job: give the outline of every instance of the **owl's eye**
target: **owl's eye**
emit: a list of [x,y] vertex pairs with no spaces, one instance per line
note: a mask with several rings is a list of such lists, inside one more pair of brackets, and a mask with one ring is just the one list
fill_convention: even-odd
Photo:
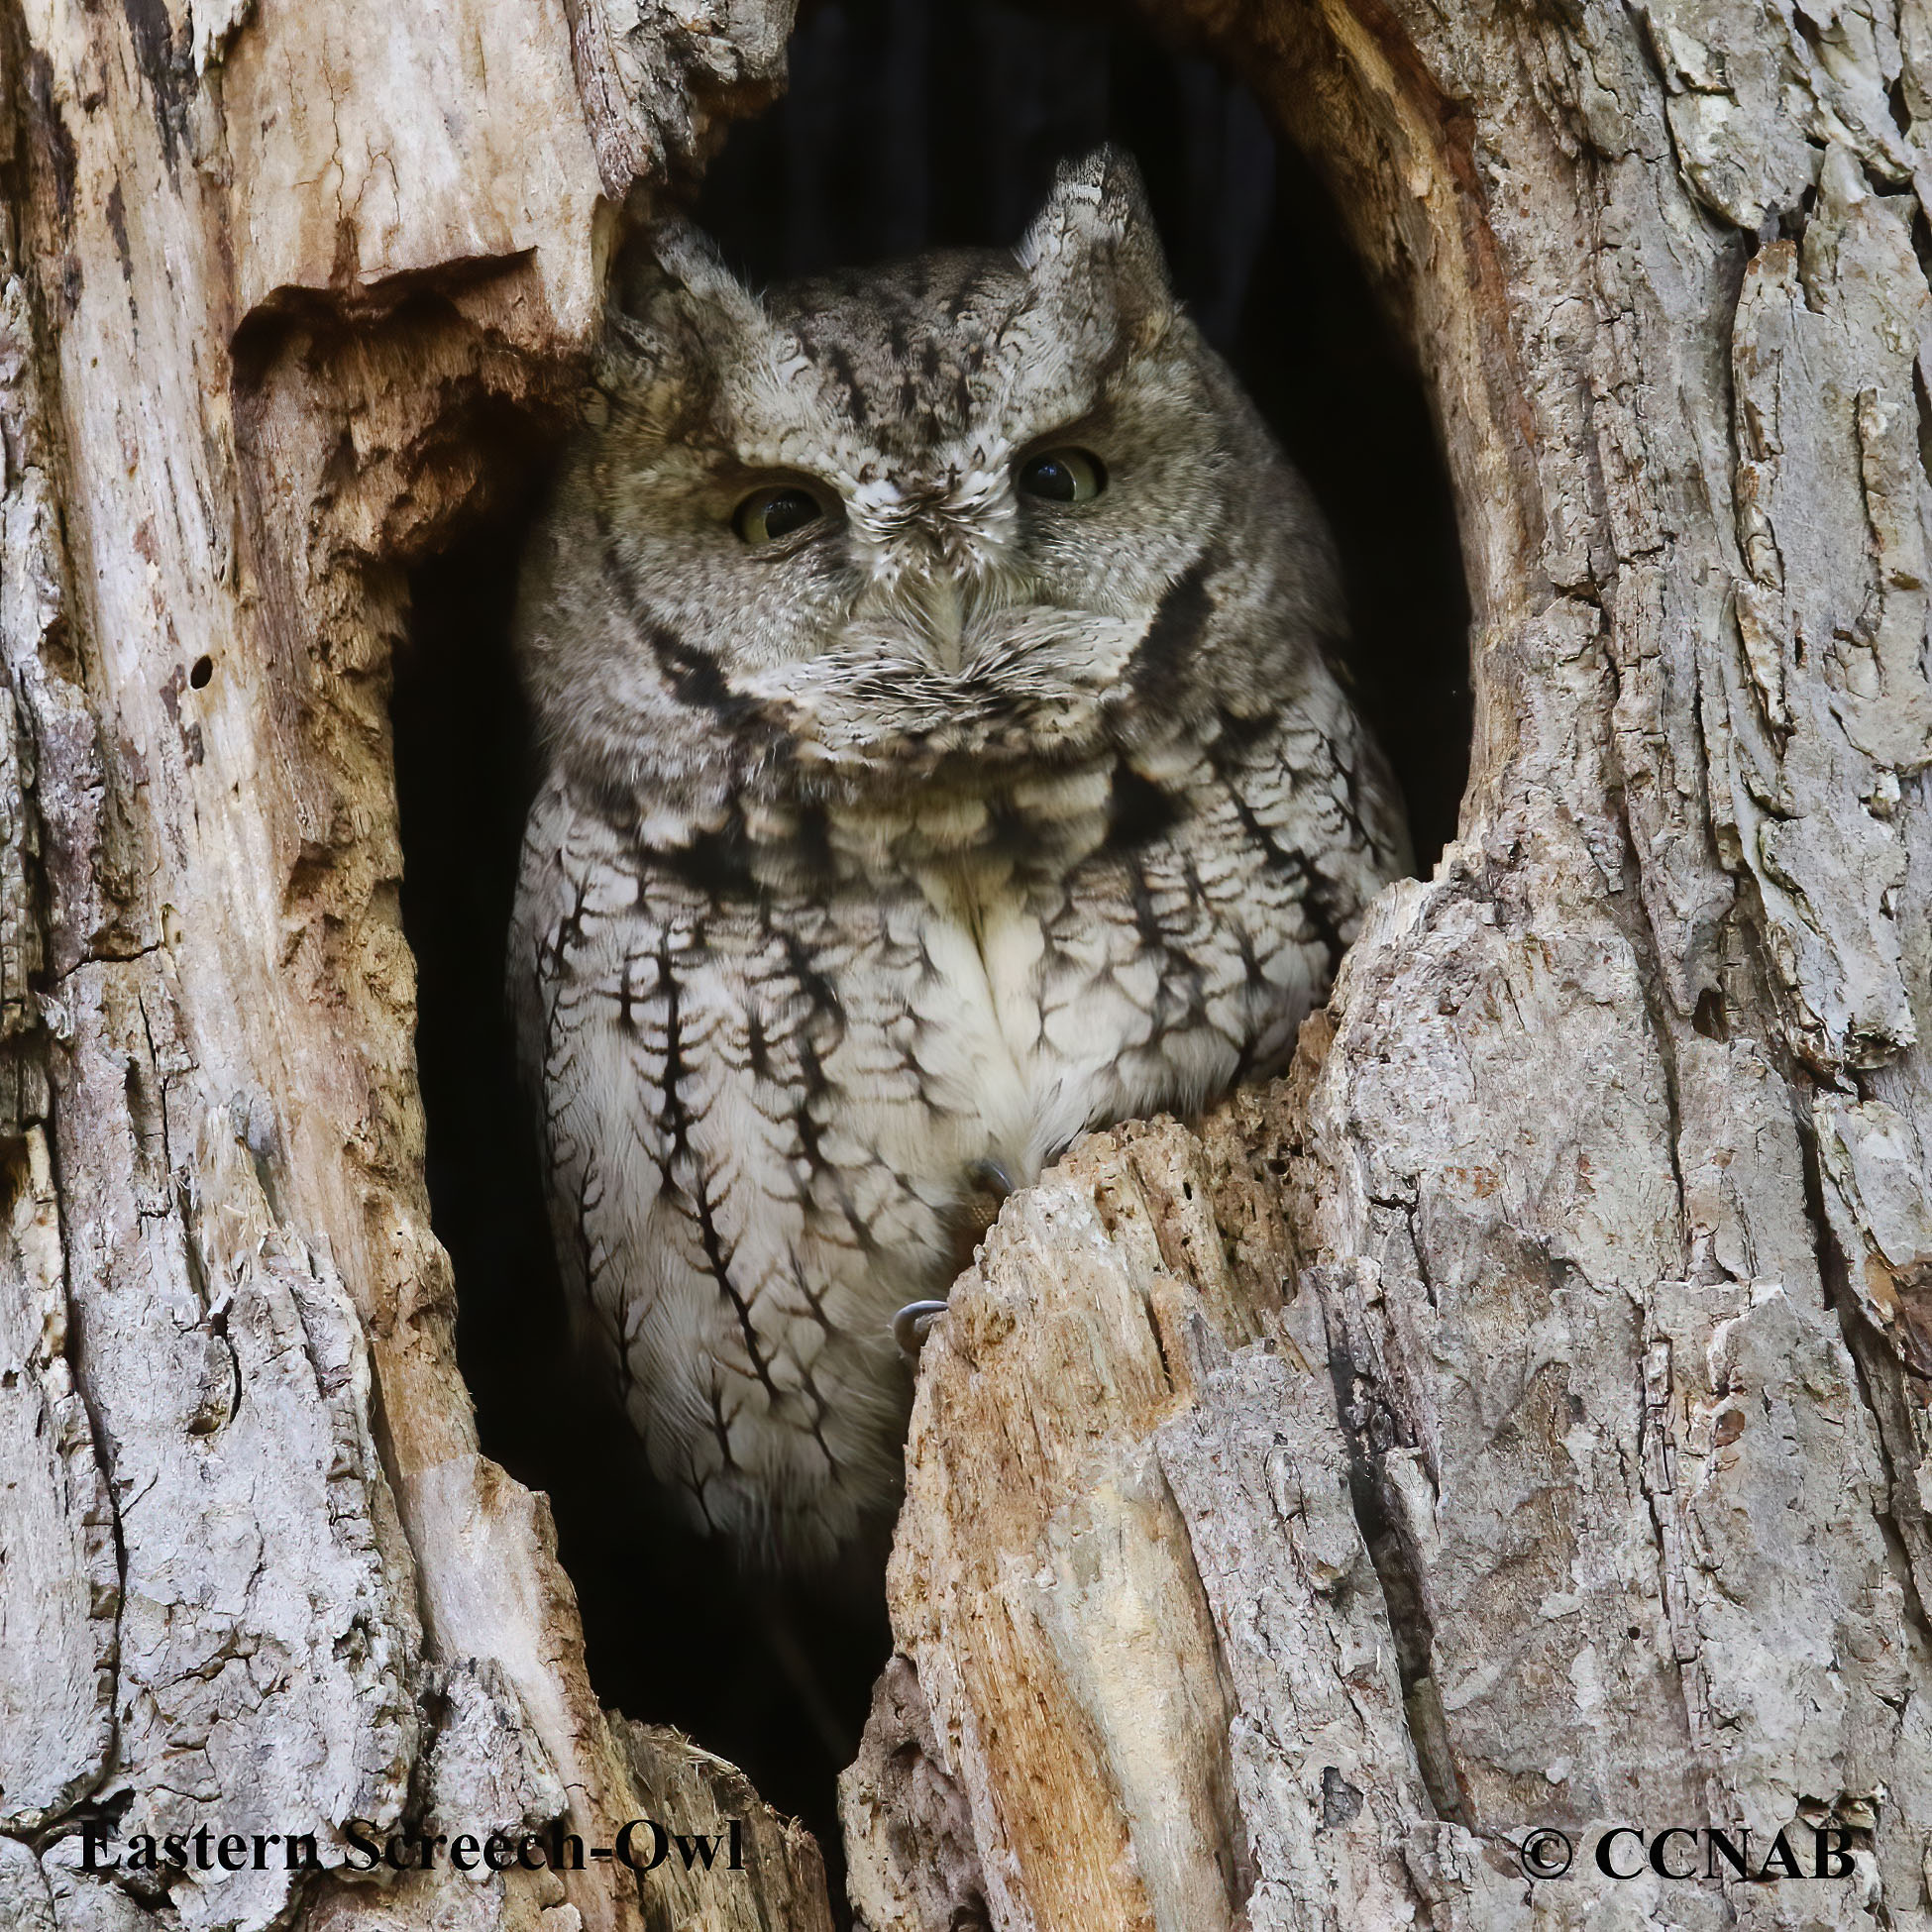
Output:
[[733,526],[739,538],[751,547],[762,547],[792,534],[826,515],[824,507],[810,491],[797,484],[770,485],[753,492],[738,505],[733,517]]
[[1020,489],[1041,499],[1063,503],[1085,502],[1098,496],[1106,488],[1107,474],[1099,458],[1084,450],[1069,448],[1044,452],[1021,463],[1016,480]]

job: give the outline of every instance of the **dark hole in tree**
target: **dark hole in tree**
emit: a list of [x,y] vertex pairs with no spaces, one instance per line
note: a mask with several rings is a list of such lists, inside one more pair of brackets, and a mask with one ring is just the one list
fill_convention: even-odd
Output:
[[[1218,70],[1091,10],[1078,17],[968,0],[828,0],[802,10],[789,96],[763,120],[734,131],[695,210],[733,261],[759,281],[940,244],[1008,245],[1020,235],[1061,156],[1115,138],[1139,159],[1180,291],[1212,340],[1228,354],[1323,502],[1341,547],[1352,611],[1358,695],[1403,783],[1424,870],[1453,831],[1470,742],[1464,598],[1449,490],[1419,379],[1383,324],[1331,206],[1303,161],[1275,144],[1254,102]],[[456,1263],[460,1352],[486,1451],[554,1501],[562,1557],[578,1589],[597,1692],[629,1715],[674,1723],[744,1767],[769,1800],[805,1818],[823,1845],[843,1909],[833,1778],[851,1753],[888,1641],[876,1563],[842,1583],[751,1586],[726,1557],[660,1513],[628,1429],[594,1378],[574,1363],[501,995],[503,941],[535,757],[508,651],[517,552],[541,495],[545,450],[528,427],[487,425],[496,504],[460,544],[412,574],[412,632],[397,661],[393,715],[405,874],[401,907],[420,972],[419,1050],[435,1227]]]
[[1105,24],[1124,10],[893,0],[806,0],[792,51],[792,89],[773,114],[735,130],[709,171],[696,212],[739,270],[762,282],[938,246],[1008,246],[1021,235],[1062,157],[1116,139],[1139,161],[1178,291],[1213,345],[1229,359],[1320,501],[1339,543],[1351,614],[1356,698],[1401,779],[1423,874],[1454,832],[1472,733],[1466,647],[1468,612],[1450,488],[1419,374],[1380,313],[1326,191],[1302,157],[1274,139],[1254,98],[1205,58],[1177,56],[1140,30]]

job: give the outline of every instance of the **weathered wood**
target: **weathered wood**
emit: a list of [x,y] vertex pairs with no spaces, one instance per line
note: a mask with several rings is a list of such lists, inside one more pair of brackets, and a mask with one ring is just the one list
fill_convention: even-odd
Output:
[[[893,1585],[901,1672],[932,1706],[929,1733],[880,1708],[866,1765],[898,1734],[928,1787],[961,1794],[998,1925],[1076,1926],[1095,1895],[1121,1924],[1221,1923],[1212,1889],[1165,1901],[1155,1875],[1177,1870],[1138,1794],[1219,1789],[1188,1732],[1118,1765],[1119,1702],[1080,1651],[1031,1637],[1023,1697],[988,1626],[1103,1638],[1082,1594],[1083,1559],[1125,1578],[1092,1499],[1152,1450],[1186,1551],[1145,1693],[1198,1651],[1199,1608],[1213,1612],[1214,1656],[1182,1667],[1198,1693],[1219,1672],[1234,1777],[1226,1845],[1251,1869],[1250,1925],[1584,1923],[1850,1925],[1928,1922],[1926,1350],[1928,908],[1922,393],[1927,282],[1911,247],[1929,44],[1915,8],[1804,13],[1716,4],[1461,10],[1232,4],[1159,9],[1197,24],[1251,76],[1331,176],[1432,377],[1460,503],[1475,621],[1478,741],[1461,833],[1430,882],[1391,892],[1368,922],[1293,1080],[1244,1108],[1235,1141],[1283,1190],[1285,1307],[1251,1303],[1258,1343],[1210,1317],[1201,1269],[1103,1222],[1097,1205],[1137,1173],[1133,1136],[1092,1140],[996,1230],[927,1349]],[[1562,1883],[1530,1883],[1512,1849],[1538,1824],[1590,1834],[1619,1822],[1752,1827],[1847,1831],[1858,1870],[1842,1882],[1607,1882],[1585,1856]],[[923,1925],[905,1873],[963,1861],[957,1823],[887,1833],[848,1797],[855,1893],[875,1928]],[[1035,1822],[1065,1805],[1104,1862],[1076,1899]],[[1164,1412],[1135,1379],[1134,1304],[1161,1335]],[[1064,1330],[1105,1333],[1106,1377],[1070,1373]],[[1193,1366],[1182,1334],[1226,1343]]]
[[0,1494],[0,1552],[5,1552],[6,1588],[0,1607],[0,1799],[9,1830],[37,1830],[89,1790],[103,1771],[113,1740],[114,1683],[121,1584],[114,1547],[112,1507],[97,1459],[92,1424],[67,1362],[67,1307],[55,1193],[45,1133],[37,1125],[20,1141],[8,1182],[13,1206],[6,1234],[9,1295],[0,1308],[0,1466],[8,1473]]
[[[993,1924],[1235,1925],[1259,1883],[1324,1887],[1305,1862],[1341,1792],[1315,1775],[1313,1818],[1269,1802],[1266,1843],[1243,1826],[1243,1804],[1284,1783],[1283,1754],[1314,1752],[1360,1773],[1385,1746],[1407,1754],[1393,1648],[1365,1607],[1381,1593],[1347,1505],[1345,1458],[1325,1371],[1326,1345],[1277,1314],[1293,1258],[1268,1180],[1249,1151],[1263,1127],[1249,1099],[1210,1122],[1205,1143],[1169,1121],[1089,1138],[1041,1185],[1007,1206],[922,1361],[909,1454],[909,1493],[890,1583],[901,1652],[846,1791],[855,1903],[867,1925],[936,1926],[983,1900]],[[1321,1615],[1299,1616],[1309,1592],[1335,1593],[1345,1576],[1354,1609],[1337,1647]],[[1323,1652],[1256,1676],[1265,1644],[1257,1617],[1285,1642]],[[1348,1871],[1331,1877],[1339,1901],[1371,1912],[1379,1887]],[[1242,1548],[1256,1509],[1273,1534]],[[949,1896],[921,1896],[944,1872]]]
[[[1048,1181],[1003,1210],[980,1276],[963,1281],[922,1372],[908,1450],[908,1504],[889,1582],[900,1649],[912,1659],[949,1778],[967,1794],[993,1922],[1233,1924],[1244,1887],[1245,1853],[1233,1816],[1227,1729],[1216,1644],[1184,1534],[1150,1439],[1196,1378],[1216,1319],[1246,1338],[1207,1204],[1205,1168],[1186,1168],[1172,1127],[1127,1134],[1119,1166],[1098,1171],[1112,1140],[1089,1144]],[[1161,1255],[1202,1237],[1210,1260],[1197,1294],[1184,1295]]]
[[840,1800],[850,1867],[849,1898],[860,1924],[912,1927],[918,1932],[981,1932],[988,1926],[985,1878],[974,1838],[971,1809],[956,1779],[944,1769],[927,1703],[909,1660],[895,1655],[880,1677],[858,1757],[840,1778]]
[[[1430,380],[1463,519],[1479,730],[1460,835],[1435,875],[1383,899],[1288,1082],[1212,1117],[1099,1135],[1006,1213],[926,1351],[892,1593],[899,1647],[845,1798],[857,1909],[871,1928],[1927,1923],[1932,1448],[1932,860],[1922,403],[1931,298],[1913,243],[1932,118],[1932,35],[1918,2],[1782,9],[1731,0],[1435,9],[1401,0],[1161,0],[1149,10],[1219,48],[1325,171]],[[384,702],[409,563],[447,541],[495,484],[482,422],[568,415],[621,225],[778,84],[791,9],[525,1],[422,9],[29,2],[5,17],[0,264],[0,1921],[50,1932],[268,1925],[516,1928],[824,1924],[812,1849],[702,1750],[598,1710],[545,1507],[481,1456],[454,1357],[449,1267],[429,1229]],[[634,1881],[619,1870],[362,1882],[344,1871],[349,1818],[569,1827],[605,1842],[634,1815],[700,1831],[742,1812],[756,1853],[741,1888]],[[1796,1823],[1853,1833],[1852,1881],[1529,1881],[1512,1849],[1530,1826]],[[134,1830],[220,1812],[235,1829],[316,1830],[325,1877],[202,1873],[146,1890],[76,1870],[84,1816]]]
[[[822,1860],[810,1833],[762,1802],[743,1773],[668,1727],[631,1723],[619,1727],[637,1793],[647,1795],[669,1843],[643,1830],[635,1835],[638,1860],[647,1862],[663,1850],[665,1862],[638,1881],[643,1932],[683,1932],[686,1927],[714,1927],[724,1932],[832,1932]],[[678,1837],[711,1840],[713,1862],[706,1866],[701,1852],[688,1862]],[[728,1870],[733,1824],[743,1871]]]
[[[1,1328],[0,1817],[41,1854],[6,1839],[7,1923],[263,1927],[299,1898],[285,1871],[94,1879],[75,1872],[82,1818],[107,1817],[119,1836],[182,1828],[314,1833],[328,1878],[307,1880],[297,1907],[314,1924],[613,1927],[637,1922],[637,1885],[622,1870],[356,1883],[346,1872],[348,1822],[568,1823],[606,1845],[626,1818],[667,1811],[597,1708],[544,1507],[481,1457],[454,1353],[448,1263],[429,1232],[385,714],[388,655],[404,616],[401,570],[475,505],[489,479],[478,407],[566,408],[598,324],[613,223],[597,154],[616,139],[647,187],[724,112],[754,107],[776,85],[789,6],[740,8],[719,36],[668,14],[613,31],[642,84],[584,106],[562,7],[96,9],[53,0],[8,18],[4,69],[9,211],[0,275],[0,1127],[8,1136],[8,1298]],[[801,1863],[759,1879],[758,1924],[823,1880]]]

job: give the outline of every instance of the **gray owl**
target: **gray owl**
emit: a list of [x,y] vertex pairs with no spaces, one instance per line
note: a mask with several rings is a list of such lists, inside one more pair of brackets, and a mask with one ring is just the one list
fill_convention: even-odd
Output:
[[654,270],[611,323],[589,411],[524,565],[516,635],[549,765],[527,826],[509,959],[523,1058],[540,1117],[562,1266],[657,1472],[702,1525],[756,1557],[809,1563],[881,1521],[895,1502],[912,1376],[894,1320],[945,1293],[1002,1189],[1027,1183],[1082,1130],[1159,1110],[1191,1111],[1282,1062],[1377,888],[1408,865],[1397,795],[1325,655],[1342,625],[1331,549],[1309,497],[1231,375],[1174,302],[1133,164],[1109,149],[1067,165],[1014,253],[948,252],[751,293],[688,225],[656,230]]

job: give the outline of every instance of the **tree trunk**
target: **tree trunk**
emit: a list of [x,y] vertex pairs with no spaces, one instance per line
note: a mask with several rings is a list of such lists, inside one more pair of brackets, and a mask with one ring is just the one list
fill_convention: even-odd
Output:
[[[56,0],[12,14],[6,34],[9,185],[0,400],[6,455],[0,631],[6,659],[3,976],[10,1287],[0,1319],[0,1925],[40,1928],[265,1927],[296,1902],[304,1926],[620,1928],[639,1923],[638,1884],[620,1868],[352,1882],[348,1822],[479,1833],[567,1821],[592,1845],[644,1814],[705,1832],[727,1805],[743,1820],[748,1878],[711,1890],[727,1925],[828,1925],[815,1848],[678,1740],[607,1720],[592,1697],[545,1504],[481,1457],[453,1349],[450,1270],[429,1231],[385,703],[407,560],[442,541],[487,486],[476,422],[493,404],[551,412],[568,398],[597,322],[613,213],[638,177],[692,164],[720,109],[758,104],[778,84],[790,7],[736,6],[728,36],[663,13],[499,0],[433,10],[356,5],[103,9]],[[86,1875],[82,1819],[138,1833],[313,1834],[324,1876],[297,1879],[277,1843],[262,1871]],[[683,1922],[676,1886],[656,1883],[645,1924]]]
[[[1924,356],[1932,301],[1914,247],[1919,129],[1932,130],[1932,26],[1919,3],[1547,0],[1443,11],[1411,0],[1164,0],[1251,84],[1328,177],[1430,380],[1462,517],[1478,730],[1460,834],[1432,879],[1384,895],[1287,1079],[1212,1115],[1097,1135],[1005,1213],[925,1351],[890,1587],[898,1648],[844,1794],[854,1906],[871,1929],[1930,1925],[1932,1472],[1932,971]],[[569,413],[617,233],[781,84],[788,0],[453,0],[445,9],[27,0],[5,18],[8,214],[0,270],[0,1095],[8,1286],[0,1319],[0,1923],[59,1932],[215,1928],[828,1926],[815,1849],[701,1749],[598,1709],[544,1503],[481,1457],[453,1347],[450,1270],[428,1225],[385,698],[410,563],[447,543],[491,491],[490,422]],[[344,1828],[568,1829],[603,1846],[633,1816],[745,1825],[742,1878],[581,1871],[363,1878]],[[320,1871],[84,1872],[84,1825],[314,1835]],[[1783,1829],[1806,1876],[1823,1826],[1849,1849],[1849,1877],[1674,1878],[1706,1845],[1595,1847],[1609,1826],[1750,1828],[1753,1875]],[[1527,1833],[1575,1841],[1567,1877],[1525,1875]]]

